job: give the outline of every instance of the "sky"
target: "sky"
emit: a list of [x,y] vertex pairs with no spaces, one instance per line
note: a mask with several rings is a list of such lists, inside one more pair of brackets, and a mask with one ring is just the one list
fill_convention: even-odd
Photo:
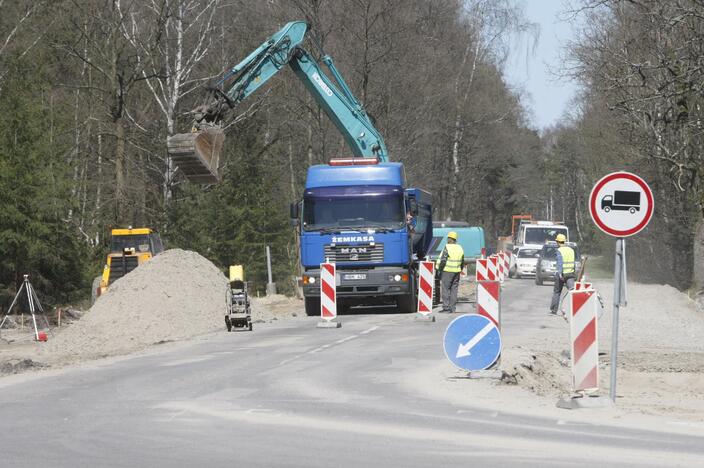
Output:
[[533,126],[540,130],[556,124],[569,105],[569,101],[576,95],[577,85],[564,78],[558,78],[550,71],[559,69],[561,49],[573,36],[574,26],[561,20],[566,8],[563,0],[518,0],[523,6],[528,21],[540,24],[540,37],[534,55],[526,55],[526,41],[514,43],[514,49],[506,64],[505,75],[510,86],[524,89],[527,94],[523,102],[528,108]]

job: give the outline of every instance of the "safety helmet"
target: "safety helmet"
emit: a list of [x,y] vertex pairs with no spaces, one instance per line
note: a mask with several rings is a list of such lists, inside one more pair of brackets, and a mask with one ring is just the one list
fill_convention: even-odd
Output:
[[454,231],[452,231],[448,233],[447,237],[456,241],[458,237],[457,233]]
[[556,242],[561,243],[567,242],[566,241],[566,237],[565,235],[560,233],[561,234],[557,234],[556,238]]

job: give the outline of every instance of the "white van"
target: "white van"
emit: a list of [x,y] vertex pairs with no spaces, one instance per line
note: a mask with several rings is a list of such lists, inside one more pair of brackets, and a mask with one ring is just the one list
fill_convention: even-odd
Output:
[[554,242],[558,234],[564,234],[568,242],[569,240],[569,228],[563,224],[556,223],[549,221],[538,221],[533,223],[521,223],[519,227],[514,246],[519,247],[539,249],[548,242]]

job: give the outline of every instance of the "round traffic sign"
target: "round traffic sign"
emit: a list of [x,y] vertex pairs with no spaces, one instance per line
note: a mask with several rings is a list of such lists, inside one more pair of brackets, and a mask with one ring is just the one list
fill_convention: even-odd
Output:
[[616,237],[627,237],[638,233],[648,224],[652,217],[654,205],[653,194],[646,182],[638,176],[627,172],[615,172],[602,177],[592,189],[589,200],[590,215],[595,223],[603,232]]
[[488,318],[477,314],[466,314],[454,319],[446,329],[443,341],[446,356],[456,367],[468,371],[477,371],[487,369],[498,359],[501,349],[501,339],[499,331],[495,324]]

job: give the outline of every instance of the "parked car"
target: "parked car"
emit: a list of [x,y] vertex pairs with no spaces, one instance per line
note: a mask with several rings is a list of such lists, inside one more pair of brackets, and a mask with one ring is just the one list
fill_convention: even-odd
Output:
[[509,268],[509,277],[514,278],[519,278],[530,275],[535,275],[538,257],[540,250],[533,248],[515,247],[512,252],[511,261]]
[[[558,246],[556,242],[549,242],[544,245],[538,254],[536,265],[535,278],[535,283],[538,285],[542,285],[544,281],[554,281],[557,265],[557,252]],[[571,242],[565,244],[575,250],[575,271],[579,272],[581,265],[581,258],[579,250],[576,244]]]

